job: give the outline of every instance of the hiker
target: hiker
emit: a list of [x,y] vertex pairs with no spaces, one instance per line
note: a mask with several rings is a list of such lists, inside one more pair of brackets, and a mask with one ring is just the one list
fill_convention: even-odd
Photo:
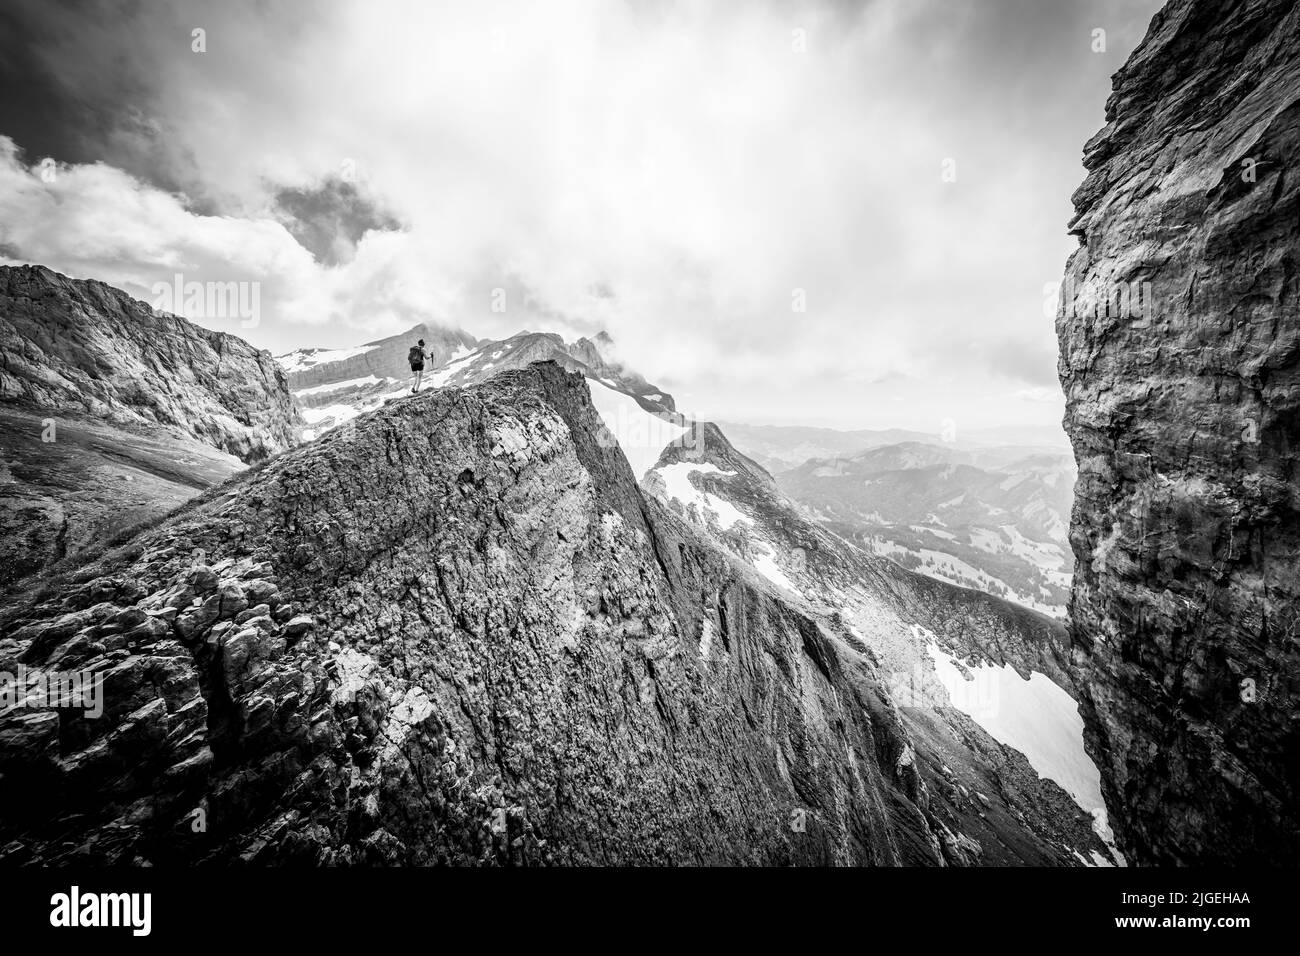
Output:
[[408,360],[414,376],[414,383],[410,393],[416,394],[420,388],[424,367],[425,359],[429,357],[425,350],[425,341],[421,338],[416,345],[411,347],[408,352]]

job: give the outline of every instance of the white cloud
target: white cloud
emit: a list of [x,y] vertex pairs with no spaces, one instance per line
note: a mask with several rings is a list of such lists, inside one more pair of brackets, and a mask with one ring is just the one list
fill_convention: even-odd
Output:
[[[109,143],[124,167],[148,166],[186,190],[184,200],[102,165],[65,168],[54,186],[42,183],[6,149],[0,157],[0,242],[22,257],[141,291],[176,270],[263,282],[263,324],[242,334],[277,351],[304,344],[341,346],[433,318],[488,336],[541,327],[578,335],[606,327],[649,379],[691,397],[690,407],[719,418],[931,427],[960,408],[963,425],[1045,420],[1035,403],[990,398],[989,377],[1031,390],[1051,386],[1054,330],[1041,314],[1042,284],[1058,276],[1071,243],[1064,234],[1081,145],[1099,123],[1110,64],[1086,60],[1093,16],[1078,11],[1044,18],[1022,36],[1015,11],[1001,5],[984,20],[941,3],[882,0],[858,11],[822,4],[620,4],[611,2],[423,4],[378,0],[320,6],[192,3],[118,22],[105,14],[89,50],[67,36],[46,52],[72,88],[88,91],[118,64],[107,36],[126,42],[148,96],[133,106],[132,136]],[[361,193],[402,222],[401,232],[369,232],[342,266],[322,267],[275,221],[274,196],[283,187],[313,188],[346,165],[357,171]],[[1007,72],[1007,52],[987,45],[1026,42],[1021,73]],[[190,23],[207,28],[208,54],[190,52]],[[1068,94],[1032,76],[1045,68],[1075,84]],[[939,180],[945,157],[957,159],[957,183]],[[491,311],[492,290],[507,288],[507,312]],[[1096,79],[1095,89],[1077,90],[1080,64]],[[1007,340],[1030,342],[1025,354],[1003,355]],[[791,311],[796,288],[806,293],[807,312]],[[806,53],[793,49],[794,29],[806,30]]]

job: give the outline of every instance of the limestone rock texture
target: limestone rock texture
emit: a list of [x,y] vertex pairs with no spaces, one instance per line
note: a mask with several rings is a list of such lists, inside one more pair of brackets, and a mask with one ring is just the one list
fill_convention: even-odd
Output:
[[177,316],[157,312],[118,289],[98,281],[72,279],[42,266],[0,267],[0,400],[47,411],[90,414],[126,426],[164,426],[248,462],[260,461],[294,444],[302,423],[281,371],[269,352],[258,350],[237,336],[205,329]]
[[190,502],[168,520],[0,615],[0,668],[102,673],[104,714],[16,708],[0,716],[0,862],[410,864],[939,864],[969,861],[969,854],[933,817],[897,711],[870,656],[843,653],[833,634],[640,490],[621,451],[599,440],[602,428],[583,377],[548,363],[505,372],[485,383],[402,398],[234,477]]
[[1295,863],[1300,860],[1300,719],[1295,708],[1300,676],[1297,618],[1300,583],[1300,503],[1296,471],[1300,434],[1300,194],[1300,6],[1290,0],[1173,0],[1155,17],[1141,46],[1115,77],[1105,126],[1085,147],[1086,180],[1074,196],[1079,247],[1069,261],[1057,323],[1060,378],[1068,401],[1065,422],[1080,468],[1070,536],[1076,563],[1071,602],[1072,656],[1089,738],[1120,846],[1135,863]]
[[32,575],[76,561],[161,518],[204,489],[295,444],[303,422],[280,368],[269,355],[235,336],[207,330],[176,316],[162,314],[103,282],[72,279],[40,266],[0,267],[0,603],[26,588]]
[[[640,486],[720,550],[755,570],[759,578],[777,586],[785,601],[821,622],[835,638],[841,658],[862,657],[887,678],[887,690],[900,713],[909,744],[907,759],[927,788],[929,813],[939,824],[941,842],[960,862],[985,866],[1073,866],[1085,861],[1119,863],[1090,812],[1101,807],[1101,794],[1070,793],[1034,768],[1022,752],[994,739],[981,725],[952,704],[953,694],[971,694],[937,680],[931,649],[954,655],[965,668],[1008,665],[1026,682],[1037,672],[1077,699],[1066,627],[1053,618],[988,594],[922,575],[856,546],[784,497],[770,473],[738,451],[715,423],[693,422],[687,437],[666,449]],[[693,471],[686,480],[713,500],[669,488],[669,472],[680,467]],[[995,700],[990,709],[1011,720],[1017,708],[1012,700]],[[738,509],[734,522],[721,521],[718,506]],[[1077,741],[1057,738],[1053,744],[1070,753]]]

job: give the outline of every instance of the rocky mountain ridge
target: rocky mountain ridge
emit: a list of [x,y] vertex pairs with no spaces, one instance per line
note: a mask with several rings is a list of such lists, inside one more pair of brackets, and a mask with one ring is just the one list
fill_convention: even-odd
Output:
[[286,389],[283,373],[268,352],[257,350],[239,337],[205,329],[176,316],[160,313],[112,286],[93,280],[74,280],[42,266],[0,266],[0,400],[47,411],[88,414],[119,425],[167,428],[249,462],[260,461],[295,444],[301,422]]
[[204,329],[178,317],[161,313],[102,282],[71,279],[40,266],[0,267],[0,594],[22,589],[31,575],[71,561],[165,515],[200,491],[295,444],[302,423],[281,371],[268,354],[236,337]]
[[[424,339],[429,367],[437,367],[479,345],[479,340],[467,332],[420,323],[405,332],[344,349],[305,348],[274,357],[278,364],[284,369],[290,388],[296,392],[372,378],[402,381],[409,378],[408,349]],[[321,395],[321,391],[306,391],[307,395]]]
[[[991,596],[914,573],[858,547],[801,513],[764,469],[737,451],[716,425],[696,422],[664,451],[642,481],[643,488],[689,522],[718,548],[754,568],[786,598],[879,662],[889,676],[889,691],[911,736],[915,766],[930,784],[933,807],[950,833],[982,863],[1109,864],[1123,859],[1111,848],[1097,770],[1085,753],[1065,629],[1059,622]],[[1044,696],[1030,689],[1051,685]]]
[[0,664],[102,673],[107,711],[97,722],[66,711],[11,711],[1,719],[0,857],[8,861],[332,863],[945,863],[968,858],[932,816],[899,719],[869,654],[856,653],[639,491],[624,456],[596,440],[601,428],[582,377],[546,365],[392,403],[216,488],[160,526],[7,617]]
[[276,358],[289,375],[290,385],[315,436],[408,393],[413,380],[407,361],[407,349],[423,338],[432,354],[423,378],[423,387],[463,386],[483,381],[507,369],[522,369],[536,361],[553,361],[629,398],[645,409],[674,413],[673,397],[656,389],[637,373],[605,355],[613,349],[609,337],[603,334],[569,343],[556,333],[522,332],[503,340],[474,340],[468,333],[418,326],[406,333],[347,350],[301,350]]

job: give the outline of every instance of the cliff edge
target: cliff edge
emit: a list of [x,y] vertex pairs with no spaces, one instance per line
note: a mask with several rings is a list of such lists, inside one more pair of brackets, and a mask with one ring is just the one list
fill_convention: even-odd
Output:
[[1300,679],[1297,620],[1300,583],[1300,295],[1300,179],[1294,163],[1300,141],[1300,6],[1291,0],[1174,0],[1154,18],[1144,42],[1115,78],[1105,126],[1085,147],[1086,180],[1074,197],[1079,247],[1068,263],[1057,327],[1066,418],[1080,470],[1070,538],[1076,559],[1071,605],[1073,655],[1090,750],[1101,769],[1104,792],[1121,848],[1139,863],[1294,863],[1300,859],[1300,731],[1295,702]]

